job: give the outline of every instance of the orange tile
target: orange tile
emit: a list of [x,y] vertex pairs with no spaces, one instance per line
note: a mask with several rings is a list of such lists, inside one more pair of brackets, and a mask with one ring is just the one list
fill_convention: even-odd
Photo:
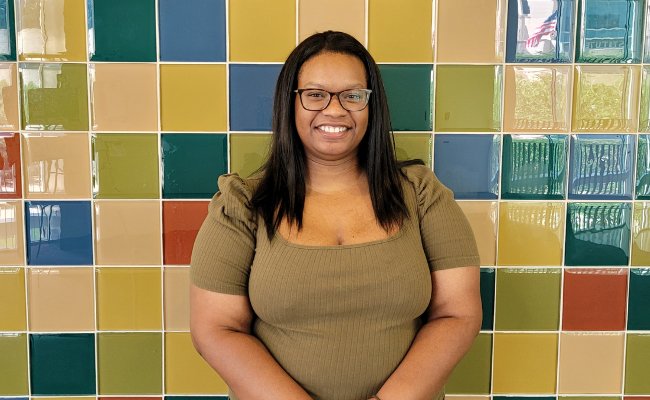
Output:
[[18,198],[22,198],[22,185],[21,150],[21,137],[19,133],[0,133],[0,168],[1,172],[0,179],[0,199]]
[[164,257],[164,264],[169,265],[189,265],[193,244],[200,227],[207,215],[209,201],[165,201],[163,204],[163,235]]

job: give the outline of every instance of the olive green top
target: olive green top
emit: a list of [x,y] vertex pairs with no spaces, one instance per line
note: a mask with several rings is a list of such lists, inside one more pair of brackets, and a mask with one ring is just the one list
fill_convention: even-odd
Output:
[[361,400],[376,392],[402,361],[421,325],[421,318],[431,299],[431,271],[464,266],[479,266],[479,259],[471,228],[449,190],[438,181],[431,170],[422,165],[403,168],[404,199],[410,214],[397,233],[388,238],[360,244],[329,246],[311,246],[291,243],[278,234],[269,241],[262,218],[251,207],[251,197],[259,181],[242,179],[235,174],[219,177],[219,191],[210,203],[208,216],[198,234],[192,255],[191,270],[192,283],[202,288],[222,293],[248,296],[255,314],[252,330],[287,373],[315,399],[332,400]]

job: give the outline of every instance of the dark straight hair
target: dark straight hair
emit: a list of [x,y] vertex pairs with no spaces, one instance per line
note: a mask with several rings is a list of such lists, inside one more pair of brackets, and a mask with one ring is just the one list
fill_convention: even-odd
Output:
[[[329,52],[347,54],[358,58],[365,66],[368,89],[372,90],[369,103],[369,119],[366,133],[358,148],[358,165],[367,175],[371,200],[377,221],[386,231],[399,224],[409,215],[404,202],[399,169],[403,164],[396,161],[387,99],[377,64],[362,44],[350,35],[342,32],[327,31],[312,35],[297,46],[288,57],[279,75],[275,89],[272,126],[273,133],[269,157],[262,168],[261,180],[252,198],[252,205],[263,217],[268,235],[271,240],[285,216],[289,224],[301,229],[306,190],[307,168],[305,152],[295,126],[294,106],[299,72],[304,62],[319,54]],[[421,162],[415,161],[408,164]]]

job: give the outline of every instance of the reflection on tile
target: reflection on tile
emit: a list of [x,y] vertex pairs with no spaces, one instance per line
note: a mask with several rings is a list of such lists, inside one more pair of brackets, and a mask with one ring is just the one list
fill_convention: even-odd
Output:
[[187,331],[190,329],[189,320],[189,313],[190,309],[189,300],[189,289],[190,285],[189,268],[166,267],[164,270],[164,313],[165,329],[175,331]]
[[300,42],[315,33],[330,30],[345,32],[353,36],[360,42],[365,44],[365,4],[364,0],[330,0],[325,3],[319,0],[300,0],[299,5],[299,14],[298,29]]
[[159,0],[160,57],[161,61],[209,62],[226,61],[226,27],[225,0],[194,0],[190,7],[187,2],[176,0]]
[[92,268],[29,268],[28,273],[29,317],[30,331],[43,332],[89,331],[94,330],[95,324],[94,289],[93,272]]
[[499,131],[501,126],[502,67],[489,65],[438,65],[436,73],[436,85],[435,130],[448,132],[455,131],[464,131],[468,132],[481,131]]
[[568,203],[565,248],[565,265],[572,266],[627,266],[629,261],[631,205],[624,203]]
[[0,0],[0,7],[4,12],[5,18],[3,27],[0,31],[0,42],[3,44],[0,47],[0,60],[5,61],[16,61],[16,40],[15,19],[14,1],[8,0]]
[[546,0],[528,0],[519,7],[519,1],[508,1],[508,24],[506,52],[506,62],[529,63],[538,63],[542,62],[557,63],[572,61],[574,38],[573,34],[574,16],[574,2],[570,0],[561,0],[557,2],[550,2]]
[[5,396],[28,395],[28,371],[27,338],[25,334],[4,333],[0,333],[0,354],[2,354],[2,361],[0,361],[0,393]]
[[125,0],[90,0],[88,4],[88,20],[89,56],[92,61],[122,61],[139,62],[156,61],[156,27],[155,0],[141,0],[137,1]]
[[161,126],[163,131],[226,131],[226,65],[193,64],[177,65],[160,65]]
[[20,133],[0,133],[0,199],[21,198],[22,194],[21,179],[20,144]]
[[89,201],[25,201],[26,225],[27,251],[27,261],[29,265],[93,265],[91,214]]
[[561,333],[561,347],[559,363],[559,392],[568,394],[579,393],[617,394],[621,392],[623,367],[624,343],[625,338],[623,334],[613,333],[600,334],[578,333]]
[[163,134],[161,138],[162,154],[162,163],[164,175],[163,180],[163,198],[210,198],[217,192],[217,177],[227,172],[227,135],[223,134]]
[[631,135],[572,135],[571,144],[569,190],[569,199],[631,199],[633,187],[632,177],[635,154],[634,150],[635,144],[635,137]]
[[0,331],[22,331],[26,330],[25,280],[23,268],[11,267],[0,267],[0,314],[2,317],[0,320]]
[[230,134],[230,173],[237,173],[242,177],[248,177],[259,169],[266,160],[268,154],[271,141],[271,134]]
[[576,62],[585,63],[641,63],[644,5],[644,1],[634,0],[578,0],[578,13],[576,51]]
[[650,135],[638,135],[638,152],[636,170],[636,199],[641,200],[650,200]]
[[625,372],[625,394],[636,395],[650,394],[650,380],[648,380],[648,372],[650,369],[650,334],[628,334],[627,338]]
[[556,382],[558,338],[557,334],[518,334],[496,333],[494,339],[493,384],[493,392],[501,394],[512,393],[533,393],[537,394],[550,393],[555,393]]
[[546,330],[550,331],[557,330],[559,325],[560,295],[561,269],[548,268],[538,269],[507,269],[498,269],[497,275],[496,310],[495,329],[511,331],[526,330]]
[[25,265],[24,254],[24,239],[23,209],[21,201],[2,201],[0,204],[0,265]]
[[23,157],[25,181],[25,197],[32,199],[78,198],[89,198],[91,191],[91,182],[89,148],[89,139],[87,133],[25,133],[23,137]]
[[569,109],[572,91],[572,70],[570,66],[517,66],[507,65],[505,74],[504,131],[544,132],[567,132],[570,128]]
[[97,289],[97,322],[99,330],[161,330],[161,268],[131,267],[101,267],[96,269]]
[[506,199],[549,200],[559,200],[565,198],[565,184],[567,165],[568,143],[567,135],[504,135],[503,140],[502,173],[502,189],[501,198]]
[[498,202],[472,201],[463,201],[457,203],[463,211],[473,230],[480,256],[480,263],[484,266],[490,266],[495,265],[496,259],[496,226],[498,211]]
[[98,201],[94,203],[95,210],[96,248],[96,264],[101,265],[161,265],[160,252],[160,240],[161,236],[160,227],[160,203],[157,199],[149,201]]
[[283,62],[295,46],[296,18],[296,0],[279,0],[272,2],[265,0],[248,0],[244,2],[229,2],[229,55],[231,61]]
[[612,331],[625,329],[625,320],[627,293],[627,269],[609,269],[605,268],[593,269],[565,269],[563,299],[563,329],[569,331]]
[[582,65],[575,68],[573,111],[572,130],[579,132],[635,132],[638,124],[638,114],[637,101],[639,93],[640,68],[636,66],[598,66]]
[[[16,77],[16,63],[0,63],[0,129],[4,131],[16,131],[19,129],[18,118],[18,83]],[[0,41],[2,36],[2,29],[0,29]],[[0,48],[0,59],[2,58],[1,54],[2,50]],[[0,0],[0,4],[4,1]]]
[[491,363],[492,343],[492,335],[483,333],[478,335],[469,351],[455,368],[445,386],[445,390],[446,394],[460,393],[465,394],[490,394]]
[[159,331],[149,333],[99,333],[97,341],[99,395],[136,394],[162,393],[162,335]]
[[650,203],[646,202],[634,204],[632,238],[632,244],[631,265],[636,266],[650,266]]
[[500,139],[498,135],[481,135],[436,134],[434,140],[434,172],[443,184],[453,191],[456,199],[496,199],[498,195],[498,186]]
[[20,60],[37,61],[86,61],[85,10],[85,0],[52,1],[44,2],[40,0],[21,0],[15,3],[18,5],[17,14],[17,31],[18,35],[17,46]]
[[394,133],[395,149],[395,153],[398,160],[404,160],[421,159],[430,169],[432,166],[432,149],[433,141],[431,133],[400,133]]
[[650,330],[650,313],[647,311],[650,310],[650,268],[630,268],[629,295],[628,303],[627,330]]
[[271,131],[273,96],[277,79],[282,66],[276,65],[230,64],[230,102],[230,129],[238,131]]
[[[639,115],[639,132],[650,132],[650,66],[646,66],[644,65],[641,70],[642,81],[641,92],[640,106]],[[648,57],[647,53],[645,57]]]
[[432,2],[427,0],[410,0],[407,8],[401,3],[388,0],[374,0],[368,3],[368,49],[377,62],[433,62],[432,29],[433,25],[432,16]]
[[390,112],[392,129],[397,131],[406,130],[424,131],[432,129],[432,83],[433,74],[432,65],[427,64],[419,65],[391,65],[380,65],[381,76],[386,90]]
[[21,122],[23,129],[30,130],[52,130],[83,131],[88,130],[88,114],[87,73],[85,64],[70,64],[50,63],[33,64],[19,63],[21,86],[21,101],[22,105]]
[[92,117],[92,124],[93,130],[100,131],[157,131],[158,121],[157,68],[154,64],[118,64],[97,63],[89,65]]
[[163,235],[164,257],[164,264],[169,265],[189,265],[193,244],[200,227],[207,215],[208,206],[208,202],[197,202],[165,201],[163,204]]

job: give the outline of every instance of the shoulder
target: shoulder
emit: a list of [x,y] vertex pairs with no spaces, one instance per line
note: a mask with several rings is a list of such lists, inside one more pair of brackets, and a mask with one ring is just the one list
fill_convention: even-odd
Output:
[[453,192],[441,183],[430,168],[425,165],[410,165],[401,168],[402,174],[405,180],[415,193],[420,212],[425,212],[430,207],[436,203],[453,200]]
[[255,177],[249,178],[243,178],[235,173],[233,174],[227,174],[223,175],[218,178],[218,187],[219,191],[215,194],[210,203],[209,210],[212,214],[222,213],[241,220],[255,221],[255,213],[252,201],[253,196],[259,184],[259,179]]

